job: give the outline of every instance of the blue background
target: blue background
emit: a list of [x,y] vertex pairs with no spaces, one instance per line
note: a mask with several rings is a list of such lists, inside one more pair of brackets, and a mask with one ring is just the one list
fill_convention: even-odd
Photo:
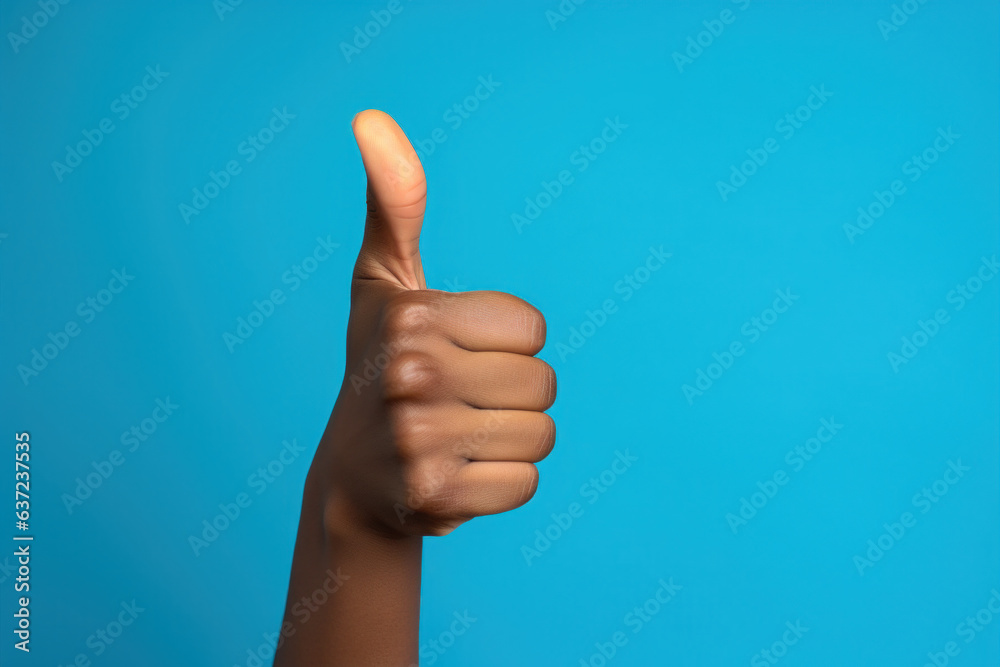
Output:
[[[998,577],[998,281],[992,278],[960,311],[947,296],[998,251],[998,8],[995,2],[928,2],[891,32],[892,2],[584,3],[558,22],[551,2],[409,3],[356,54],[341,51],[387,3],[244,3],[221,15],[205,0],[163,4],[69,2],[19,48],[2,44],[0,275],[4,452],[13,457],[14,431],[30,431],[32,446],[32,653],[13,650],[11,546],[2,551],[0,650],[5,665],[69,665],[80,652],[102,665],[245,665],[280,623],[304,476],[341,382],[350,272],[363,228],[365,178],[348,123],[365,107],[392,113],[415,143],[442,127],[448,138],[423,160],[431,191],[421,248],[432,288],[507,290],[537,305],[548,318],[547,359],[559,374],[558,439],[533,502],[509,514],[475,520],[447,538],[425,540],[421,635],[426,665],[601,665],[597,646],[622,630],[627,638],[609,665],[758,665],[791,622],[809,629],[780,661],[784,665],[922,665],[953,640],[961,651],[949,664],[973,667],[1000,661],[1000,619],[993,618],[968,644],[957,626],[988,605]],[[222,336],[275,288],[284,289],[287,302],[231,354]],[[242,491],[254,501],[197,556],[187,540]],[[178,208],[233,158],[243,170],[186,225]],[[116,128],[61,182],[52,166],[104,118]],[[702,394],[689,401],[682,388],[736,340],[747,350]],[[100,657],[86,641],[132,599],[145,610]],[[907,188],[874,224],[851,242],[844,228],[897,178]],[[950,318],[915,357],[894,369],[887,357],[941,308]],[[575,180],[530,224],[517,229],[511,218],[566,168]],[[71,513],[63,498],[117,448],[125,462]],[[780,470],[789,480],[735,534],[726,518]],[[267,125],[275,106],[296,116],[251,163],[238,151],[241,142]],[[257,495],[247,478],[278,455],[286,438],[308,449]],[[17,371],[71,320],[81,331],[36,377]],[[179,406],[135,452],[119,439],[167,397]],[[772,137],[781,148],[724,199],[717,184]],[[855,560],[906,511],[917,521],[879,560],[860,570]],[[293,292],[281,276],[313,251],[319,236],[341,245]],[[903,173],[903,164],[932,145],[940,127],[960,136],[916,182]],[[637,634],[625,616],[655,594],[661,578],[683,587]],[[76,310],[124,267],[135,279],[88,323]],[[785,455],[815,435],[825,417],[844,426],[800,471]],[[661,246],[673,256],[628,299],[614,287]],[[754,343],[741,328],[772,305],[779,288],[800,297]],[[112,101],[142,82],[147,65],[170,74],[121,120]],[[581,488],[627,450],[638,460],[591,504]],[[912,500],[958,461],[970,469],[926,513]],[[607,298],[618,308],[573,354],[556,352]],[[500,85],[456,128],[444,115],[491,75]],[[599,136],[608,118],[628,125],[582,172],[573,154]],[[832,93],[790,137],[775,124],[808,101],[812,85]],[[687,64],[674,61],[726,8],[734,19]],[[0,8],[3,33],[17,32],[39,5],[17,0]],[[432,649],[458,611],[477,619],[448,649]],[[575,501],[584,511],[565,532],[549,527]],[[557,536],[537,558],[524,557],[545,529]]]

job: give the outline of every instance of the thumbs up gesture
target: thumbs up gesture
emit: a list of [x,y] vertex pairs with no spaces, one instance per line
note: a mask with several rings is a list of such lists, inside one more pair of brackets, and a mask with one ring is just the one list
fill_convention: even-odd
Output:
[[384,536],[445,535],[470,518],[517,508],[532,498],[538,483],[536,464],[552,450],[555,434],[554,421],[544,413],[555,400],[556,381],[553,369],[535,356],[545,341],[545,321],[539,311],[521,299],[499,292],[452,293],[427,289],[419,249],[427,192],[426,179],[416,154],[400,127],[388,115],[374,110],[358,113],[352,124],[367,175],[367,217],[363,241],[353,273],[344,383],[309,474],[311,485],[320,487],[327,522],[372,528]]

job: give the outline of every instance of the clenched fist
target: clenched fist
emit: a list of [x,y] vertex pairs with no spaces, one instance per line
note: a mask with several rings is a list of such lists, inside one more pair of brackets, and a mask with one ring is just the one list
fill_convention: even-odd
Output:
[[328,507],[390,534],[444,535],[471,517],[511,510],[529,501],[536,489],[539,477],[535,465],[551,451],[556,433],[552,419],[544,413],[555,400],[556,382],[553,368],[535,357],[545,341],[545,322],[538,310],[516,297],[496,292],[451,293],[427,289],[418,248],[427,192],[422,166],[402,130],[386,113],[368,110],[356,116],[352,124],[368,178],[368,210],[364,238],[353,275],[345,380],[312,471],[328,490]]
[[363,242],[353,274],[345,376],[336,404],[307,475],[284,620],[276,648],[275,665],[415,666],[418,659],[422,535],[444,535],[472,517],[511,510],[527,502],[536,490],[539,475],[534,465],[552,451],[555,435],[554,423],[544,412],[555,400],[556,384],[553,368],[534,357],[545,343],[545,321],[537,310],[517,297],[495,292],[450,293],[427,289],[418,248],[425,208],[426,184],[420,161],[399,126],[383,112],[364,111],[352,123],[368,179],[368,210]]
[[555,426],[545,412],[554,402],[557,387],[552,367],[534,357],[545,343],[545,321],[537,310],[517,297],[495,292],[450,293],[427,289],[418,248],[427,192],[422,166],[404,133],[389,116],[376,110],[359,113],[352,124],[368,179],[368,210],[363,242],[353,273],[345,379],[306,479],[284,618],[276,644],[275,667],[307,665],[386,665],[415,667],[418,657],[422,535],[444,535],[472,517],[506,511],[522,505],[532,497],[539,481],[535,464],[553,449]]

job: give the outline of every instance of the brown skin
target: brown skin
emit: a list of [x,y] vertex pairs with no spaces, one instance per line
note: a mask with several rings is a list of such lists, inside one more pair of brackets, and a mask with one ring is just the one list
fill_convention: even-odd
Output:
[[544,412],[555,400],[556,384],[553,368],[535,357],[545,342],[545,321],[536,308],[513,296],[496,292],[450,293],[427,289],[418,248],[426,197],[426,183],[420,162],[401,129],[387,114],[371,110],[360,113],[352,123],[368,178],[368,210],[364,238],[353,275],[344,383],[307,476],[281,639],[274,666],[405,666],[417,664],[422,536],[444,536],[471,518],[515,509],[533,497],[539,479],[535,464],[551,452],[556,434],[553,422]]

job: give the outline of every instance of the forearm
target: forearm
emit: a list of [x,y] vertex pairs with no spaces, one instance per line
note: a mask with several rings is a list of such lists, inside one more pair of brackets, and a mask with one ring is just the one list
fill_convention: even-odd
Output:
[[341,498],[320,486],[311,476],[306,485],[283,625],[283,642],[276,655],[275,667],[334,666],[358,667],[371,665],[405,667],[418,662],[419,599],[422,538],[418,536],[388,536],[364,525]]

